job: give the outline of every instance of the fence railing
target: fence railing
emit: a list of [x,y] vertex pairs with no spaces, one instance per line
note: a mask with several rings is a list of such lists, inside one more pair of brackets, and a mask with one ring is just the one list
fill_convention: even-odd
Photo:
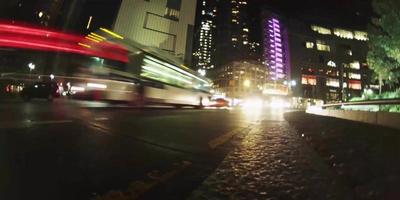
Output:
[[362,101],[346,102],[338,103],[326,104],[319,106],[324,108],[331,107],[349,106],[364,105],[400,105],[400,98],[395,98],[397,99],[390,99],[372,100]]

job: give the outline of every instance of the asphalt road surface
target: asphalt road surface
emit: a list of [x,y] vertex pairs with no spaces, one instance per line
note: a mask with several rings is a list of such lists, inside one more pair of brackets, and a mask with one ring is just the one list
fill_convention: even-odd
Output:
[[39,100],[26,103],[17,101],[1,102],[0,110],[0,199],[117,199],[121,196],[128,195],[132,198],[148,198],[179,199],[188,197],[216,168],[232,147],[227,143],[234,135],[245,133],[255,124],[266,118],[273,120],[282,120],[282,111],[277,110],[265,112],[255,109],[242,110],[210,109],[203,110],[154,108],[140,109],[121,106],[109,106],[105,104],[56,100],[52,103]]

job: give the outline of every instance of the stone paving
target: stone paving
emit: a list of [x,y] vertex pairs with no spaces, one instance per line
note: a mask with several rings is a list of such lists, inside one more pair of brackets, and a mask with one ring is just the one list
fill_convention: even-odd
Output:
[[189,199],[266,199],[270,200],[285,199],[350,199],[346,189],[322,158],[309,147],[301,134],[297,133],[286,121],[267,121],[265,120],[253,126],[251,131],[247,134],[237,136],[232,142],[234,146],[234,150],[229,153],[213,174],[208,177],[198,189],[193,192]]

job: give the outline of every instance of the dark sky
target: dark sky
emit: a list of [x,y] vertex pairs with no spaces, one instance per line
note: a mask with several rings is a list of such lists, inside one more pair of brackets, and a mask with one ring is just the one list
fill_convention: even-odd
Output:
[[262,7],[271,9],[277,11],[286,16],[299,19],[315,21],[315,22],[322,21],[334,25],[358,27],[363,28],[370,21],[369,17],[372,15],[371,0],[249,0],[251,9],[258,10]]

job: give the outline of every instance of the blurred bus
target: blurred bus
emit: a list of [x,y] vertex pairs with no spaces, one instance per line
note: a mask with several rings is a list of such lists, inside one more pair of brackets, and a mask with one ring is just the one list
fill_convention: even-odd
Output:
[[[0,33],[0,54],[10,60],[0,60],[0,81],[2,86],[8,88],[2,91],[12,92],[9,88],[19,88],[40,81],[52,81],[58,83],[60,94],[73,98],[89,100],[99,100],[131,103],[140,105],[147,104],[165,104],[179,106],[194,106],[199,107],[206,106],[210,97],[209,89],[211,85],[211,81],[186,67],[177,59],[173,55],[158,49],[141,45],[131,40],[125,39],[114,40],[110,38],[98,43],[82,39],[77,42],[77,36],[72,37],[64,40],[65,36],[58,38],[52,45],[48,45],[50,36],[58,37],[58,35],[44,32],[43,39],[37,32],[34,37],[35,43],[29,43],[30,32],[24,31],[24,42],[29,45],[19,46],[13,44],[1,43],[2,36]],[[42,44],[39,49],[34,46],[41,42],[46,43],[46,49],[42,49]],[[21,37],[15,37],[18,43]],[[60,48],[56,45],[65,45]],[[28,68],[35,65],[34,69]],[[7,38],[9,42],[12,38]]]

